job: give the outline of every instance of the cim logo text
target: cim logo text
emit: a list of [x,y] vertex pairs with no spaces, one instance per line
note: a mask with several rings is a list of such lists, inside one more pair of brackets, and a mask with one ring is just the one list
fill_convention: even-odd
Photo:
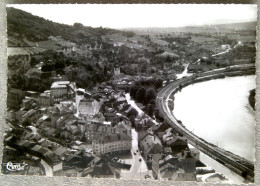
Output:
[[3,163],[3,164],[6,168],[6,170],[11,171],[19,171],[24,170],[24,168],[29,164],[21,163],[15,163],[10,162],[6,163]]

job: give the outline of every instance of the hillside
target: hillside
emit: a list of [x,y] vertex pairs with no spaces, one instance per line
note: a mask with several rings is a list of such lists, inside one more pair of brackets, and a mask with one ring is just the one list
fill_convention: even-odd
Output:
[[101,36],[107,34],[121,33],[126,36],[130,35],[131,36],[134,34],[129,32],[124,32],[116,30],[103,28],[102,27],[98,28],[87,27],[79,23],[75,23],[73,26],[62,24],[56,23],[37,16],[31,14],[15,8],[7,7],[7,14],[8,46],[29,46],[33,45],[37,41],[43,41],[48,40],[48,36],[60,36],[64,39],[76,43],[84,43],[94,41],[101,41]]

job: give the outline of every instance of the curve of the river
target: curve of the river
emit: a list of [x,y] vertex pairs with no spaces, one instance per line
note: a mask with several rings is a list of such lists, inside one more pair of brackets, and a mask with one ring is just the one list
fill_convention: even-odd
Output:
[[198,136],[218,146],[243,157],[251,161],[254,159],[254,136],[255,118],[254,113],[249,107],[248,102],[249,90],[254,89],[256,86],[254,74],[249,76],[227,77],[223,79],[212,80],[200,83],[197,83],[184,88],[175,94],[174,106],[174,110],[173,112],[176,118],[180,119],[187,129],[194,132]]

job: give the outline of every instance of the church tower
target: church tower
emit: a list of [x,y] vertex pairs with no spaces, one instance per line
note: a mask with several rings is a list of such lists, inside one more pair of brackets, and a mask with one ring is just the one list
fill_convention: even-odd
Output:
[[114,75],[116,75],[116,76],[120,74],[120,67],[117,65],[115,65],[114,68]]

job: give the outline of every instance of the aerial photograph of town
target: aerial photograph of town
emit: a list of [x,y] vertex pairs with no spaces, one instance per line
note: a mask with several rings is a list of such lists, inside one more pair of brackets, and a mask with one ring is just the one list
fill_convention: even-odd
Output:
[[6,120],[4,127],[3,155],[1,173],[8,175],[41,176],[55,176],[170,181],[186,181],[220,183],[254,183],[255,144],[254,140],[255,126],[255,73],[257,5],[186,5],[178,4],[166,5],[88,4],[84,5],[68,4],[59,5],[55,4],[10,4],[6,7],[7,15],[7,81]]

